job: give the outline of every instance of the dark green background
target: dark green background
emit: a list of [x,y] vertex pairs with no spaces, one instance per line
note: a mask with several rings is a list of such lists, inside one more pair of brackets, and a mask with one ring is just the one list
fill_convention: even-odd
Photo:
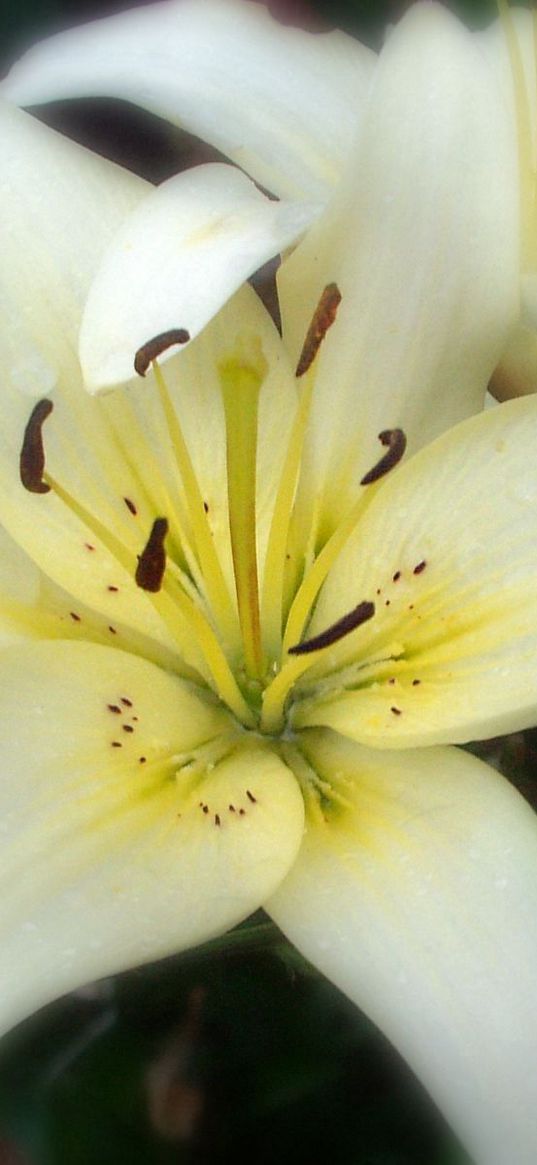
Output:
[[[262,914],[220,944],[124,975],[53,1005],[4,1040],[0,1063],[0,1165],[221,1165],[238,1160],[260,1165],[463,1165],[464,1158],[425,1094],[386,1042],[342,995],[301,961]],[[197,157],[195,142],[132,110],[101,101],[68,103],[42,111],[46,120],[157,181],[173,171],[181,160]],[[51,30],[130,5],[101,2],[81,4],[73,0],[26,0],[16,5],[5,0],[0,14],[1,58],[5,65],[26,45]],[[392,0],[319,0],[309,8],[378,45],[386,22],[395,19],[404,5]],[[504,767],[527,794],[535,787],[534,735],[529,733],[490,747],[502,755]],[[461,0],[457,7],[471,23],[479,23],[490,10],[487,0]]]

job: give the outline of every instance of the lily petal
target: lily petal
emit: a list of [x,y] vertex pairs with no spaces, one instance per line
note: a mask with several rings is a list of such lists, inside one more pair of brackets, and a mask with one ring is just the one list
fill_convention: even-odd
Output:
[[339,176],[358,123],[375,58],[372,52],[341,32],[318,36],[280,27],[263,7],[238,0],[170,0],[120,14],[53,37],[32,49],[16,64],[3,88],[6,96],[20,104],[32,104],[64,97],[104,94],[125,99],[184,127],[216,146],[267,188],[282,196],[325,199]]
[[537,1155],[537,1106],[535,978],[537,966],[537,823],[529,807],[507,782],[482,762],[455,749],[431,749],[382,757],[323,731],[304,735],[303,751],[313,770],[343,796],[344,804],[328,810],[325,821],[310,821],[298,860],[266,908],[295,945],[371,1017],[403,1054],[458,1132],[479,1165],[533,1165]]
[[278,282],[286,347],[296,362],[322,288],[335,281],[342,295],[337,320],[326,337],[317,360],[312,445],[304,490],[310,502],[321,481],[325,525],[331,529],[343,514],[362,477],[376,459],[378,432],[402,426],[413,449],[483,406],[485,388],[518,310],[518,198],[515,137],[489,66],[467,31],[442,6],[416,3],[395,29],[381,54],[369,97],[361,138],[338,191],[326,211],[280,270]]
[[537,496],[537,399],[530,396],[484,412],[445,434],[385,480],[333,569],[320,596],[308,636],[332,624],[362,598],[374,599],[376,616],[321,657],[317,670],[326,677],[311,681],[313,693],[296,712],[296,725],[324,724],[360,742],[382,748],[465,742],[519,729],[535,723],[537,708],[537,549],[535,539]]
[[[14,108],[0,105],[0,122],[6,168],[0,192],[0,216],[3,226],[3,261],[0,276],[0,341],[4,357],[2,419],[0,439],[0,520],[41,569],[72,595],[56,605],[58,617],[69,623],[81,617],[84,629],[135,650],[133,635],[144,637],[144,652],[154,659],[156,646],[170,647],[170,628],[134,583],[136,564],[157,515],[167,517],[183,558],[193,538],[183,491],[178,490],[175,451],[149,376],[135,391],[118,393],[104,401],[93,400],[83,391],[76,347],[82,308],[96,264],[123,217],[150,188],[131,175],[87,153]],[[191,457],[231,590],[232,571],[227,509],[224,424],[216,364],[244,327],[250,327],[261,338],[271,370],[261,401],[259,456],[260,555],[266,539],[265,528],[297,396],[275,327],[250,288],[243,288],[178,362],[167,364],[170,395],[182,422]],[[19,456],[23,434],[35,401],[46,395],[56,406],[44,432],[47,468],[79,504],[127,549],[128,564],[119,561],[101,536],[53,494],[40,498],[23,490],[19,476]],[[173,647],[182,646],[190,665],[201,668],[188,627],[175,611]]]
[[184,334],[183,345],[195,337],[244,281],[268,260],[285,249],[302,234],[318,210],[308,205],[268,200],[246,176],[233,167],[211,163],[180,174],[153,191],[125,221],[109,249],[93,283],[85,309],[80,338],[80,359],[87,387],[91,392],[131,380],[134,374],[134,355],[150,338],[177,329]]
[[4,760],[1,796],[3,901],[1,951],[1,1027],[6,1028],[42,1003],[87,980],[185,948],[220,933],[255,909],[277,886],[297,854],[303,831],[303,803],[294,777],[271,749],[255,744],[232,753],[231,722],[216,704],[199,699],[189,687],[152,665],[121,652],[89,644],[57,643],[8,648],[0,657],[0,736]]
[[0,290],[1,337],[4,375],[8,374],[24,408],[29,401],[51,393],[59,383],[69,384],[76,372],[76,345],[83,303],[102,254],[122,220],[151,187],[132,174],[83,149],[3,101],[0,105],[0,132],[2,141],[3,175],[0,203],[2,234],[2,284]]

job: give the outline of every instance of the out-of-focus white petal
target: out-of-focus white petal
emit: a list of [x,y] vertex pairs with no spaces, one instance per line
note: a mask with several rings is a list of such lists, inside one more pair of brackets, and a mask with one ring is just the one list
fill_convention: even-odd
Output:
[[359,122],[375,58],[373,52],[341,33],[317,35],[279,26],[262,6],[240,0],[169,0],[139,8],[58,35],[31,49],[13,69],[3,88],[9,99],[24,105],[70,96],[109,95],[131,101],[209,141],[269,189],[282,196],[325,199],[340,173]]
[[[297,725],[324,724],[360,742],[384,749],[446,743],[461,743],[534,725],[537,713],[537,544],[535,535],[537,515],[537,398],[527,397],[487,411],[451,430],[386,479],[334,566],[321,593],[308,635],[316,635],[364,599],[375,602],[375,617],[321,654],[309,698],[295,710]],[[355,669],[346,676],[340,671],[345,665]]]
[[132,379],[134,359],[137,350],[155,336],[177,329],[184,333],[183,344],[196,336],[242,283],[268,260],[296,241],[316,214],[316,208],[303,203],[271,201],[243,174],[231,166],[212,164],[192,169],[171,179],[149,195],[121,227],[106,255],[92,286],[85,309],[80,338],[80,358],[87,386],[92,392]]
[[233,740],[223,740],[233,723],[219,707],[162,670],[125,653],[89,644],[55,643],[9,648],[0,655],[0,737],[3,757],[0,790],[2,846],[0,878],[3,887],[0,932],[1,1028],[6,1028],[43,1003],[90,979],[179,950],[219,934],[252,911],[274,890],[295,858],[303,833],[303,803],[295,778],[272,750],[255,743],[233,752]]
[[304,736],[303,750],[311,767],[325,782],[324,805],[330,805],[330,787],[343,799],[326,810],[326,821],[310,821],[298,859],[267,909],[296,946],[372,1018],[408,1060],[480,1165],[533,1165],[537,1157],[536,979],[537,975],[537,823],[531,809],[505,780],[483,763],[455,749],[432,749],[381,756],[328,733],[316,732]]
[[332,202],[279,272],[284,341],[296,361],[322,288],[335,281],[342,295],[338,315],[323,344],[317,362],[313,433],[305,491],[309,500],[322,489],[325,493],[320,521],[332,529],[376,457],[378,432],[400,425],[415,448],[482,406],[486,386],[518,311],[518,191],[515,141],[504,103],[489,66],[470,34],[446,10],[435,4],[415,4],[390,36],[375,72],[359,147]]

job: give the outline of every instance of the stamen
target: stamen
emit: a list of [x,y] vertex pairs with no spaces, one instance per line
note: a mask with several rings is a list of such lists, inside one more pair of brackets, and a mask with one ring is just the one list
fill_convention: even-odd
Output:
[[302,377],[310,368],[329,329],[334,322],[342,296],[336,283],[332,282],[324,288],[308,329],[295,374],[297,378]]
[[25,430],[20,457],[20,476],[22,484],[29,492],[40,494],[49,493],[51,486],[42,480],[45,467],[45,457],[42,434],[42,426],[53,410],[53,403],[47,399],[42,399],[34,407]]
[[172,443],[177,466],[186,497],[187,507],[203,582],[224,642],[231,644],[236,639],[236,617],[218,556],[215,549],[207,515],[208,509],[204,503],[194,468],[181,426],[159,365],[155,362],[153,370],[161,404]]
[[373,617],[375,613],[375,604],[369,601],[362,601],[352,610],[346,614],[324,631],[308,640],[289,648],[289,654],[296,655],[308,654],[332,645],[349,634],[358,627]]
[[151,363],[169,348],[175,345],[183,345],[190,341],[190,334],[185,328],[175,328],[159,334],[149,340],[137,350],[134,360],[134,369],[138,375],[145,377]]
[[[309,416],[314,385],[314,377],[309,377],[302,391],[290,436],[275,501],[266,553],[262,595],[262,623],[265,647],[269,655],[277,656],[280,648],[285,568],[293,503]],[[301,377],[309,370],[327,331],[335,319],[341,295],[335,283],[331,283],[324,289],[306,337],[296,374]]]
[[405,452],[407,441],[405,433],[401,429],[383,430],[378,437],[382,445],[388,447],[388,451],[379,461],[361,480],[360,485],[369,485],[379,480],[400,462]]
[[143,590],[158,594],[161,588],[166,566],[166,555],[164,547],[164,543],[168,530],[168,522],[166,518],[158,518],[154,521],[149,538],[143,551],[139,557],[135,575],[136,584]]

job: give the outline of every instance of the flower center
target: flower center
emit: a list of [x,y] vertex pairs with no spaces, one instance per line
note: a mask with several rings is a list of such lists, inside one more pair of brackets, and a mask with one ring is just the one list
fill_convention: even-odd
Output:
[[[293,686],[318,662],[324,652],[374,617],[376,604],[367,596],[351,596],[348,613],[309,639],[306,632],[320,591],[332,566],[356,526],[363,509],[363,493],[355,499],[343,521],[316,554],[300,557],[292,539],[292,518],[314,389],[316,357],[327,331],[334,322],[341,297],[335,283],[326,286],[308,330],[296,372],[301,389],[273,499],[265,551],[260,563],[256,495],[260,398],[269,368],[258,336],[240,335],[217,367],[225,423],[227,504],[234,590],[230,588],[187,441],[159,359],[166,348],[189,338],[178,329],[150,340],[135,355],[135,369],[144,377],[151,365],[155,389],[171,446],[183,510],[169,502],[165,512],[156,512],[145,531],[145,541],[137,547],[97,514],[46,469],[42,427],[52,413],[52,402],[43,399],[35,407],[26,428],[20,459],[21,482],[28,491],[41,495],[52,493],[83,523],[90,543],[98,539],[157,611],[180,648],[185,625],[203,663],[198,671],[184,661],[178,670],[190,680],[212,689],[245,729],[278,736],[284,731]],[[401,430],[393,429],[378,434],[384,453],[362,480],[362,487],[373,487],[402,457],[407,443]],[[128,512],[136,515],[136,506],[125,497]]]

